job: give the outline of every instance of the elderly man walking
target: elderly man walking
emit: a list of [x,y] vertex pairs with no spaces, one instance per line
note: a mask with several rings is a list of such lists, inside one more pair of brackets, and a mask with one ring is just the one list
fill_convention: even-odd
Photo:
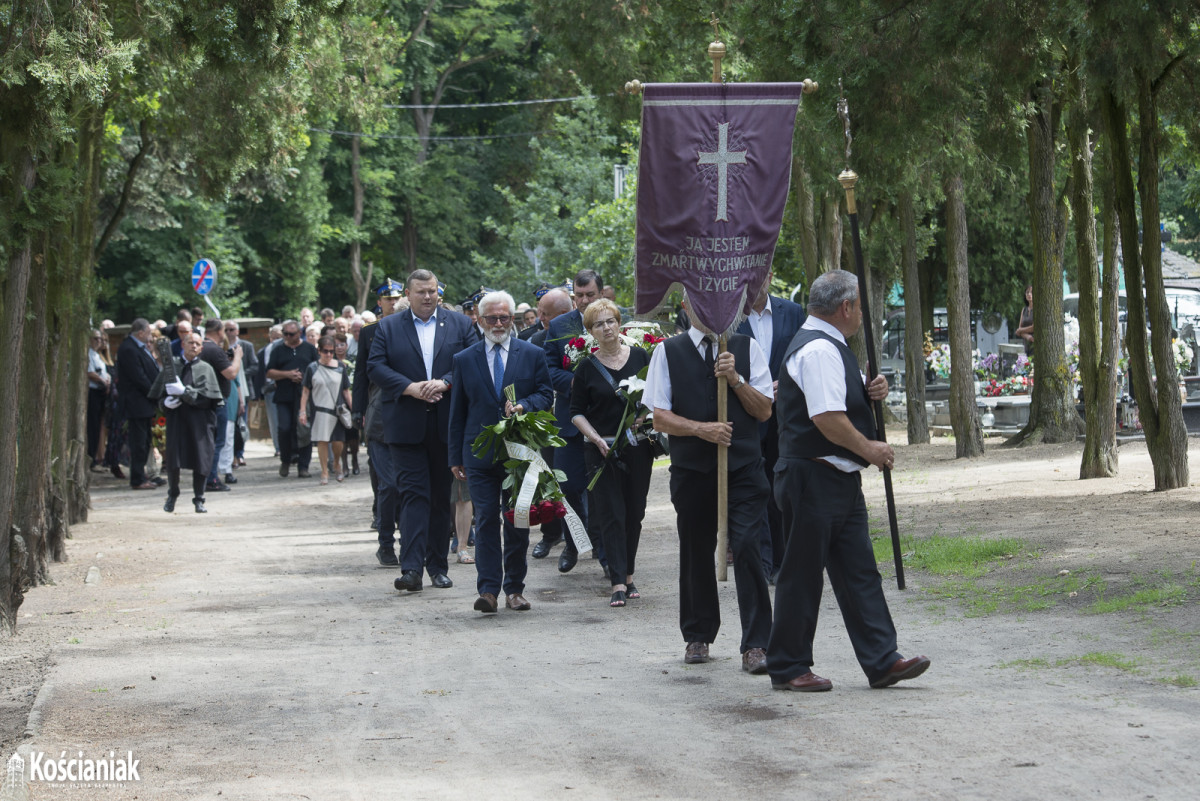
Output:
[[767,665],[774,689],[808,692],[832,690],[832,681],[812,673],[814,640],[826,569],[859,663],[872,688],[883,688],[921,675],[931,664],[926,656],[903,658],[897,651],[897,635],[884,595],[870,539],[860,471],[870,465],[890,469],[895,461],[892,447],[876,439],[871,402],[887,396],[887,380],[880,375],[868,385],[846,340],[860,329],[863,320],[856,276],[840,269],[818,276],[810,289],[808,317],[786,351],[779,383],[779,458],[776,468],[775,492],[789,535],[776,587],[775,618],[767,650]]
[[[484,453],[478,456],[472,452],[472,444],[485,426],[493,425],[505,416],[549,409],[554,398],[544,350],[512,336],[515,302],[507,292],[490,292],[479,301],[479,319],[484,325],[485,339],[454,356],[451,401],[449,458],[455,478],[466,478],[476,513],[476,536],[477,598],[473,609],[487,614],[498,611],[498,593],[505,591],[507,608],[525,612],[531,605],[523,595],[527,565],[529,528],[518,529],[505,519],[502,543],[500,521],[507,493],[501,489],[507,472],[503,466],[505,454]],[[504,389],[512,385],[516,401],[506,400]]]

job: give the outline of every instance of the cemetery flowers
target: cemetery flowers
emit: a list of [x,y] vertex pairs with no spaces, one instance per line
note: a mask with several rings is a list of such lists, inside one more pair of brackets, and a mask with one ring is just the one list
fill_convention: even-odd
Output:
[[983,386],[981,391],[982,395],[989,397],[1005,396],[1030,393],[1033,385],[1033,380],[1031,376],[1019,375],[1014,375],[1002,381],[994,379],[989,380],[987,384]]
[[935,346],[932,346],[926,356],[926,361],[928,368],[937,378],[947,380],[949,379],[951,371],[951,358],[950,347],[948,343],[942,343]]

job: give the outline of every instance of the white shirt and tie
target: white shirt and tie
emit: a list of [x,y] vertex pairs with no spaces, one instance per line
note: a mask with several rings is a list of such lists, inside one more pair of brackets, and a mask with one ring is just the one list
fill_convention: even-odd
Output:
[[432,380],[432,369],[434,354],[434,347],[437,325],[438,325],[436,309],[425,322],[414,314],[413,319],[426,371],[425,380]]
[[[492,380],[493,386],[500,386],[503,379],[504,371],[508,360],[511,337],[505,337],[504,341],[498,344],[487,340],[488,346],[486,351],[489,374]],[[497,353],[499,353],[500,365],[500,376],[496,377],[496,365]]]
[[[647,373],[646,383],[642,403],[650,409],[658,408],[672,411],[672,390],[669,369],[667,364],[665,348],[660,345],[653,351]],[[769,399],[774,399],[773,383],[764,351],[752,337],[749,344],[750,366],[750,386]],[[688,330],[687,334],[701,357],[706,358],[706,352],[711,352],[714,362],[716,357],[717,342],[706,340],[705,335],[694,327]]]

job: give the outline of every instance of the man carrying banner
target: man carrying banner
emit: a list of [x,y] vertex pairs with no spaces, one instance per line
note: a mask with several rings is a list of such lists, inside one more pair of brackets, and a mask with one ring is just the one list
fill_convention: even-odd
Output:
[[[768,498],[768,486],[763,470],[758,424],[770,418],[773,390],[767,360],[755,340],[741,334],[729,337],[728,351],[719,355],[715,336],[693,317],[692,329],[665,341],[651,356],[643,402],[654,411],[653,427],[671,437],[670,491],[676,511],[680,550],[680,627],[686,644],[685,663],[706,662],[721,621],[713,554],[717,543],[717,445],[728,446],[728,521],[742,631],[742,669],[755,674],[766,673],[765,648],[771,625],[770,597],[759,546],[763,506]],[[718,377],[725,377],[730,390],[729,422],[717,422]]]
[[814,639],[826,568],[857,658],[872,688],[881,688],[922,675],[931,662],[924,655],[905,659],[896,651],[896,632],[887,605],[870,539],[860,471],[869,465],[892,469],[895,451],[887,444],[876,440],[871,401],[887,397],[887,380],[881,375],[867,385],[846,339],[858,331],[863,321],[856,276],[837,269],[815,279],[809,293],[808,318],[787,349],[779,385],[779,458],[776,468],[775,492],[789,535],[776,590],[776,613],[768,647],[768,667],[774,689],[810,692],[831,690],[832,682],[812,673]]

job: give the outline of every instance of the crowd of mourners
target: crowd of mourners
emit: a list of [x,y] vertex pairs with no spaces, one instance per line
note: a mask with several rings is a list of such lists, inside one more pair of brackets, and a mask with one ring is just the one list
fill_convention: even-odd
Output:
[[[720,338],[690,316],[685,298],[669,338],[645,349],[626,333],[629,316],[594,270],[582,270],[563,286],[538,285],[530,303],[519,303],[506,291],[481,288],[456,306],[446,303],[444,286],[430,270],[417,269],[402,283],[388,279],[377,290],[374,310],[301,309],[298,316],[272,326],[262,349],[243,339],[237,322],[205,317],[201,309],[180,309],[173,323],[135,319],[115,355],[110,351],[108,321],[91,334],[87,444],[93,471],[109,470],[136,490],[168,489],[163,510],[174,513],[183,471],[191,471],[193,511],[204,513],[213,493],[230,492],[245,456],[251,401],[263,401],[280,477],[340,483],[365,471],[370,477],[377,564],[400,571],[392,584],[401,595],[451,587],[449,560],[475,565],[476,612],[532,609],[524,594],[529,556],[544,560],[559,546],[558,571],[569,574],[588,551],[612,585],[608,605],[615,610],[641,598],[635,568],[655,457],[669,441],[670,490],[679,536],[680,627],[686,664],[706,663],[721,623],[716,576],[718,445],[727,447],[728,553],[737,587],[743,670],[769,675],[776,690],[823,691],[833,684],[812,672],[812,645],[826,569],[862,669],[872,687],[885,687],[925,672],[927,657],[902,658],[871,547],[860,471],[866,467],[893,468],[894,452],[876,437],[871,405],[887,394],[886,379],[866,380],[847,341],[862,325],[856,278],[836,270],[812,283],[807,310],[769,292],[769,277],[735,334]],[[523,516],[514,514],[506,455],[479,446],[481,432],[507,418],[533,412],[552,414],[560,443],[530,457],[556,472],[569,519],[543,520],[533,549]],[[727,420],[719,420],[717,398],[728,392]],[[631,403],[634,383],[643,394]]]

